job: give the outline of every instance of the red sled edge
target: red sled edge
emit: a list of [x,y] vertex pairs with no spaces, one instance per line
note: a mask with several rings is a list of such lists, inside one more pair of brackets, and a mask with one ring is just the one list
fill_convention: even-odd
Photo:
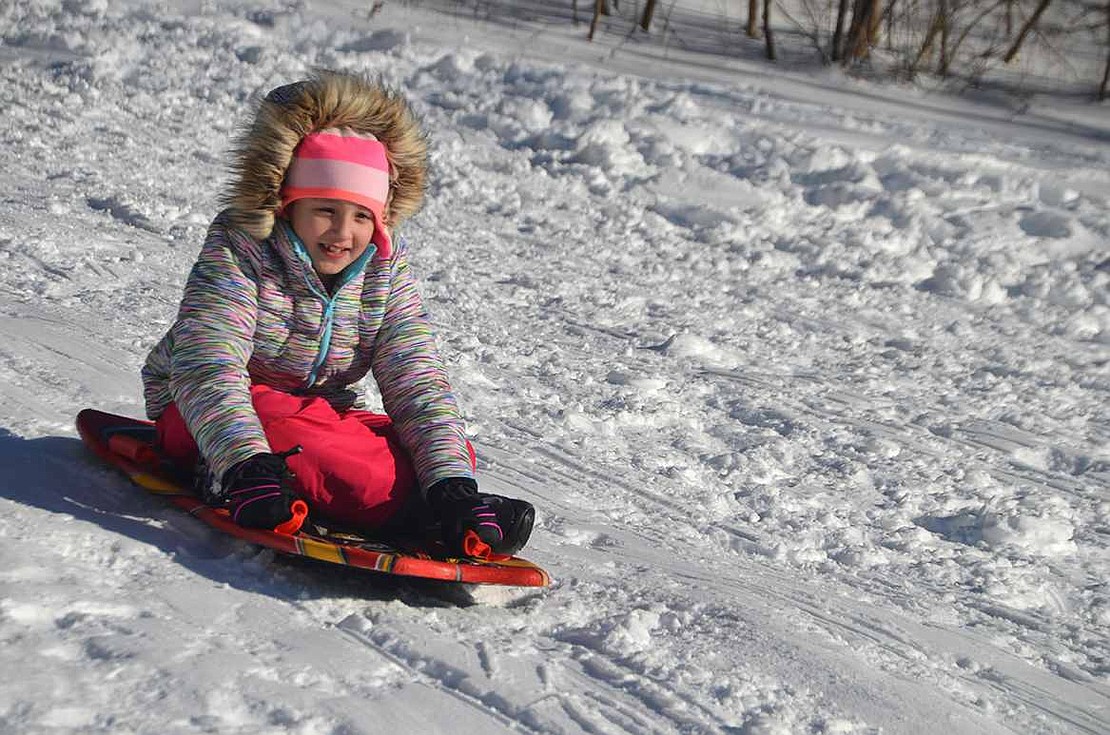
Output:
[[123,472],[136,484],[154,494],[162,495],[170,502],[213,527],[234,537],[287,554],[384,573],[453,582],[532,587],[548,587],[551,581],[547,572],[533,563],[516,556],[487,561],[421,558],[400,552],[379,551],[352,543],[337,543],[301,532],[295,535],[280,534],[272,531],[244,528],[232,521],[225,511],[213,508],[152,467],[110,448],[104,434],[107,430],[148,429],[153,423],[91,409],[84,409],[77,415],[76,428],[84,444],[100,459]]

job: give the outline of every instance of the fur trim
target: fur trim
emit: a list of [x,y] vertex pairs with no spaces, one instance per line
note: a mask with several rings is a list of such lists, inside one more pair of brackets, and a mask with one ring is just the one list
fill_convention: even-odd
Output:
[[274,227],[276,214],[281,205],[280,188],[296,147],[307,133],[328,128],[349,128],[359,133],[373,135],[386,146],[392,175],[389,200],[385,214],[387,226],[392,229],[419,210],[422,204],[427,173],[427,139],[413,110],[398,90],[353,74],[317,70],[309,79],[280,87],[270,92],[260,104],[252,126],[239,138],[232,167],[233,183],[223,199],[231,224],[260,240],[269,237]]

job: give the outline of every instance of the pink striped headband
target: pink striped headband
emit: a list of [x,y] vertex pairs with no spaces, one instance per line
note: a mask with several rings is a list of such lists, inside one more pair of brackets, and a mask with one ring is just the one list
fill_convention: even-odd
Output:
[[356,133],[348,129],[325,129],[305,136],[295,150],[280,192],[282,210],[300,198],[327,198],[343,200],[365,207],[374,215],[375,231],[371,239],[378,249],[377,257],[389,258],[392,250],[391,238],[384,225],[384,209],[388,199],[390,180],[390,169],[385,146],[372,135]]

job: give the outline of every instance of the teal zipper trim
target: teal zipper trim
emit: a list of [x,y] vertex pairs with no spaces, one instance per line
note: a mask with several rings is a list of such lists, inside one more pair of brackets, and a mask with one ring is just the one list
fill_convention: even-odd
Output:
[[285,221],[280,222],[298,257],[305,266],[303,277],[304,282],[310,291],[324,304],[323,331],[320,341],[320,347],[305,385],[305,389],[311,388],[315,383],[329,351],[334,325],[334,311],[337,304],[337,297],[344,287],[360,272],[365,269],[366,263],[376,254],[377,248],[372,242],[363,254],[340,272],[333,295],[329,295],[318,287],[313,278],[316,274],[309,255],[301,239]]

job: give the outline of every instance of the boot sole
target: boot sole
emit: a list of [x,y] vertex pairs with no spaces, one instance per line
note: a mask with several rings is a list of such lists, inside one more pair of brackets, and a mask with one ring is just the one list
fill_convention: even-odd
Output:
[[516,553],[525,546],[530,537],[534,524],[536,510],[528,503],[528,507],[515,519],[505,535],[506,545],[498,552],[511,555]]

